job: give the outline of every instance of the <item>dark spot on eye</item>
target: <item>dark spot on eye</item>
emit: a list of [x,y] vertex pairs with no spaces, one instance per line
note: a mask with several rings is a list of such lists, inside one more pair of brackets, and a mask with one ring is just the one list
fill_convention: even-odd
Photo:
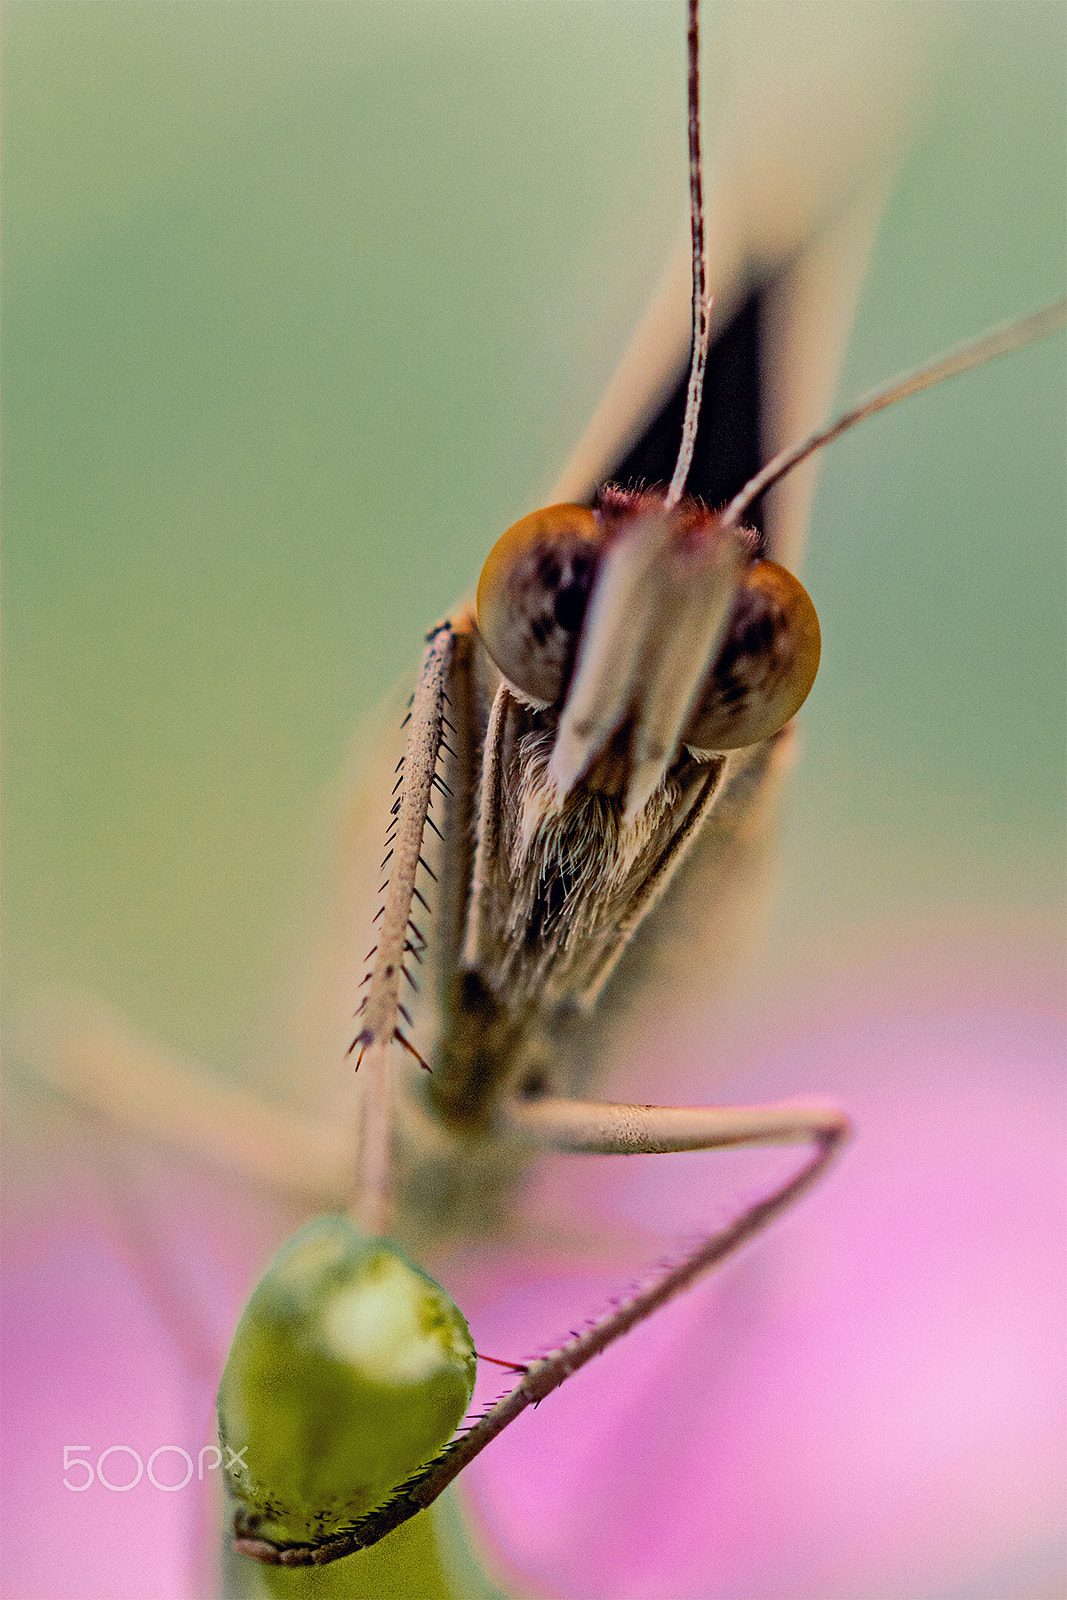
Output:
[[554,554],[547,552],[542,552],[537,559],[536,572],[538,581],[543,590],[553,592],[559,587],[562,575],[561,567],[557,558]]
[[716,697],[723,707],[729,710],[734,710],[748,697],[748,687],[744,682],[733,676],[722,678],[716,676]]
[[738,654],[754,656],[769,650],[774,641],[776,630],[775,618],[769,614],[765,613],[743,626],[736,648]]
[[739,638],[735,635],[729,635],[722,647],[715,663],[714,678],[717,683],[725,683],[735,676],[738,664],[744,654]]
[[538,646],[543,648],[554,629],[554,624],[550,617],[542,615],[531,619],[529,625],[531,634]]
[[555,623],[567,633],[576,633],[580,628],[586,606],[587,594],[579,585],[572,583],[560,589],[556,597],[554,608]]
[[524,1098],[533,1099],[543,1096],[548,1092],[548,1083],[545,1074],[540,1071],[534,1071],[527,1076],[520,1086],[519,1092]]
[[582,623],[592,582],[593,564],[591,558],[578,556],[570,562],[566,582],[561,583],[555,601],[554,612],[556,623],[568,633],[577,633]]

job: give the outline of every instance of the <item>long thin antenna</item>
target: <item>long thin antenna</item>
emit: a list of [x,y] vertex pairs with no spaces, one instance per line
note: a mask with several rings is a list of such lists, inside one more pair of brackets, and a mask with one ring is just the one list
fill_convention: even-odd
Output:
[[802,441],[777,453],[739,492],[721,514],[724,526],[737,526],[758,497],[815,452],[873,414],[919,392],[1062,330],[1067,323],[1067,296],[1027,316],[997,325],[979,338],[953,348],[932,363],[893,380],[861,399],[855,406]]
[[681,500],[692,463],[701,408],[701,401],[710,334],[710,302],[707,295],[704,212],[703,208],[699,76],[699,0],[688,0],[688,132],[690,199],[692,245],[692,354],[680,450],[665,501],[666,510],[672,510]]

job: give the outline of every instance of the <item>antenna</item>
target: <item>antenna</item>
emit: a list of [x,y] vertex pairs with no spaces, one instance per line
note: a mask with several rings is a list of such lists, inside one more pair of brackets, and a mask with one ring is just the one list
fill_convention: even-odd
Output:
[[699,79],[699,0],[688,0],[688,78],[687,82],[689,174],[692,253],[692,353],[682,434],[676,465],[665,499],[665,510],[673,510],[682,498],[692,462],[700,414],[704,378],[710,335],[710,303],[706,288],[705,228],[703,205]]
[[895,379],[868,394],[854,406],[804,440],[779,452],[743,487],[720,515],[723,526],[736,526],[757,499],[805,459],[875,413],[917,393],[1051,335],[1067,326],[1067,296],[1029,315],[999,324],[977,339],[958,345],[931,363]]
[[[804,440],[777,453],[738,493],[721,514],[722,526],[737,526],[756,500],[800,463],[868,417],[919,392],[1013,352],[1063,329],[1067,323],[1067,296],[1027,316],[1002,322],[975,340],[956,346],[934,361],[897,378],[865,396],[851,408]],[[681,501],[692,464],[699,421],[710,334],[711,300],[707,291],[701,145],[699,54],[699,0],[688,0],[688,75],[687,79],[689,176],[692,249],[692,334],[691,359],[681,440],[675,467],[665,498],[665,510],[673,510]]]

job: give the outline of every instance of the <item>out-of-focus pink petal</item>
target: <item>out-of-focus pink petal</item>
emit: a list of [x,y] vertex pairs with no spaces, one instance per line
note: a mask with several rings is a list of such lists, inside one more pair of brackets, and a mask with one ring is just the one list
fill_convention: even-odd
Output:
[[[256,1265],[276,1242],[280,1219],[262,1201],[200,1169],[182,1168],[158,1151],[138,1152],[90,1125],[79,1129],[73,1117],[46,1118],[45,1125],[12,1138],[5,1240],[3,1439],[4,1596],[24,1600],[211,1600],[218,1592],[217,1472],[214,1461],[214,1392],[232,1330]],[[193,1464],[193,1478],[182,1488],[156,1487],[147,1470],[152,1453],[163,1448],[151,1471],[158,1484],[177,1485],[188,1473],[182,1450]],[[89,1470],[63,1462],[66,1447],[90,1464],[94,1480],[84,1489]]]
[[[883,963],[839,980],[834,990],[769,1014],[729,1053],[742,1069],[719,1088],[693,1087],[694,1034],[670,1038],[621,1091],[636,1098],[765,1098],[816,1090],[837,1096],[856,1116],[857,1139],[825,1186],[723,1271],[602,1356],[496,1441],[468,1474],[476,1523],[516,1593],[593,1600],[895,1600],[935,1596],[1021,1600],[1055,1593],[1047,1562],[1062,1519],[1063,1074],[1058,969],[1042,968],[1031,952],[953,954],[947,944],[893,970]],[[211,1440],[214,1387],[241,1304],[264,1259],[301,1219],[211,1174],[87,1131],[72,1114],[14,1141],[6,1251],[4,1475],[6,1592],[15,1600],[185,1600],[216,1595],[217,1511],[205,1493],[63,1488],[63,1445],[133,1447],[144,1459],[167,1443],[195,1453]],[[666,1158],[557,1160],[531,1185],[531,1204],[548,1205],[567,1231],[648,1224],[684,1234],[730,1214],[796,1154],[736,1152]],[[469,1314],[480,1350],[517,1359],[556,1341],[628,1283],[627,1265],[586,1266],[552,1240],[541,1249],[474,1250],[436,1270]],[[482,1368],[478,1392],[491,1397],[508,1385],[497,1369]],[[655,1260],[657,1246],[637,1244],[631,1260]],[[118,1454],[109,1469],[118,1483],[132,1458]]]
[[[942,950],[918,980],[914,966],[877,981],[867,974],[769,1045],[729,1087],[731,1101],[821,1089],[838,1096],[854,1114],[859,1136],[823,1189],[719,1275],[606,1353],[502,1437],[471,1472],[478,1518],[521,1591],[589,1600],[884,1599],[935,1595],[1055,1545],[1063,1517],[1063,1035],[1056,988],[1020,968],[961,962]],[[543,1274],[514,1285],[477,1310],[480,1347],[511,1355],[572,1325],[576,1310],[604,1305],[604,1278]],[[682,1227],[700,1217],[711,1156],[632,1161],[612,1177],[612,1200],[621,1214],[674,1216]],[[589,1214],[587,1167],[571,1194],[575,1218]],[[664,1099],[685,1098],[686,1084],[668,1076]],[[741,1196],[754,1191],[738,1165]]]

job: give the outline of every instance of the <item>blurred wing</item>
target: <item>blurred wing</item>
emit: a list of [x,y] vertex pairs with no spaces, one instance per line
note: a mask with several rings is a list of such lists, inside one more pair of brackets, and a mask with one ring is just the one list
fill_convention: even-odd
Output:
[[[827,84],[817,72],[784,122],[764,126],[756,155],[721,126],[707,162],[706,196],[713,331],[701,418],[688,492],[715,507],[730,498],[778,448],[812,430],[829,413],[840,364],[915,82],[904,53],[891,63],[866,104],[853,100],[854,123],[840,128],[840,145],[852,159],[820,167]],[[719,991],[746,953],[763,916],[770,881],[775,796],[792,756],[790,735],[769,743],[757,759],[731,763],[736,775],[672,889],[639,931],[607,989],[596,1020],[578,1025],[568,1047],[586,1063],[594,1055],[611,1062],[634,1029],[654,1028],[665,1007],[699,1006]],[[590,426],[548,498],[585,500],[599,482],[663,484],[671,477],[681,432],[688,373],[690,314],[689,245],[683,241]],[[802,550],[817,462],[797,470],[753,509],[768,554],[795,569]],[[831,97],[835,115],[844,97],[839,83]],[[612,1026],[624,1020],[625,1037]]]
[[[891,29],[876,8],[848,5],[823,8],[723,8],[705,21],[703,81],[708,280],[712,303],[712,346],[690,491],[714,505],[730,497],[777,448],[813,429],[827,413],[882,207],[916,100],[947,39],[948,22],[931,7],[894,10]],[[690,339],[690,245],[681,238],[652,302],[580,442],[545,500],[587,500],[602,481],[669,480],[680,434]],[[770,552],[786,566],[797,560],[816,469],[808,465],[768,496],[764,516]],[[827,28],[832,26],[837,48],[827,51]]]
[[[807,228],[773,262],[762,258],[755,242],[745,260],[720,263],[712,254],[713,330],[700,424],[688,492],[714,506],[726,502],[778,448],[812,430],[827,414],[889,178],[886,156],[861,171],[850,205],[835,204],[829,216],[804,217]],[[669,481],[679,444],[688,373],[690,310],[689,250],[687,244],[676,251],[664,280],[585,435],[546,500],[588,500],[601,482],[656,484]],[[787,565],[797,562],[815,473],[814,464],[800,469],[769,496],[754,518],[776,559]]]

